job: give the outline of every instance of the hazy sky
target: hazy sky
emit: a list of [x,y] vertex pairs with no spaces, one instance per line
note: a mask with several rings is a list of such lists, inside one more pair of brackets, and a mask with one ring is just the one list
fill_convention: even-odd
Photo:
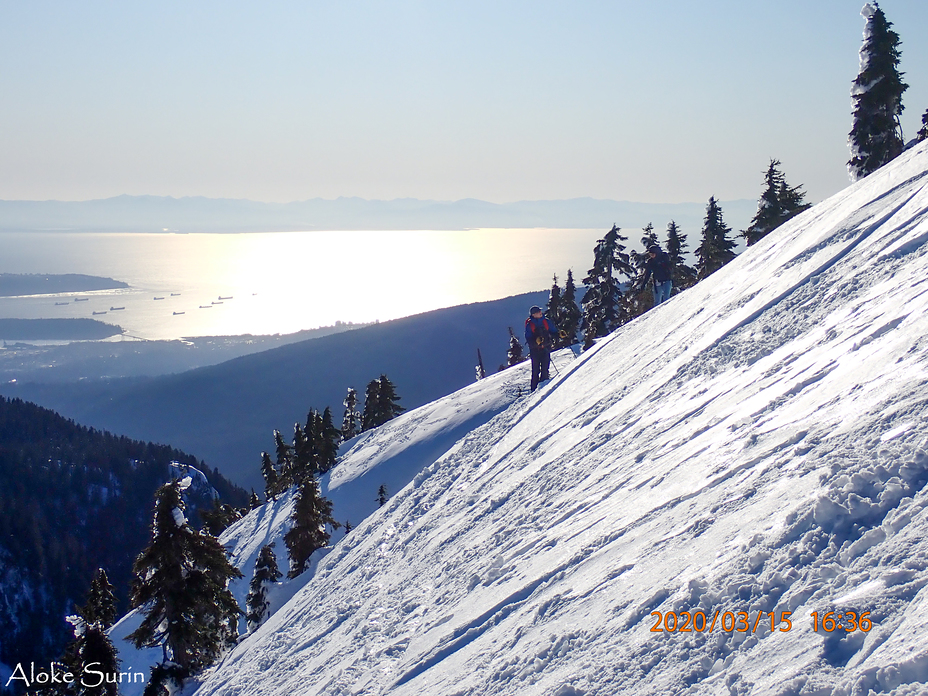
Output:
[[[0,199],[92,199],[124,194],[189,195],[280,201],[339,197],[513,200],[590,197],[651,202],[677,202],[758,197],[769,158],[780,158],[791,184],[803,183],[813,202],[846,187],[851,81],[857,76],[864,0],[745,0],[548,1],[541,0],[241,2],[237,0],[178,2],[0,0]],[[885,0],[880,4],[902,38],[902,69],[911,88],[904,94],[906,138],[913,137],[928,103],[928,0]]]

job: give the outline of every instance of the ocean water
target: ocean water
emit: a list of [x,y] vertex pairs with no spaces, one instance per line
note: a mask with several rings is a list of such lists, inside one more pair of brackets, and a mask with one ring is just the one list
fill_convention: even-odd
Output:
[[9,298],[0,298],[0,318],[54,318],[89,317],[124,327],[127,338],[160,339],[218,335],[281,334],[343,322],[382,321],[455,305],[495,299],[550,287],[555,272],[562,284],[570,267],[578,284],[592,264],[594,244],[606,230],[482,229],[453,231],[359,231],[228,234],[165,234],[56,232],[0,233],[0,272],[50,274],[78,273],[112,278],[129,284],[129,289]]

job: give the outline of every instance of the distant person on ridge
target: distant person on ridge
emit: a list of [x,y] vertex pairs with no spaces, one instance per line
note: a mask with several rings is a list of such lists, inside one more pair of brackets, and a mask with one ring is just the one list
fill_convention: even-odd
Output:
[[553,346],[553,337],[558,334],[558,330],[553,321],[544,316],[541,308],[537,306],[531,306],[530,314],[525,323],[525,336],[530,352],[532,370],[531,385],[531,392],[535,391],[539,383],[549,380],[550,353]]
[[670,257],[657,244],[653,244],[646,249],[649,257],[645,264],[645,272],[641,284],[642,290],[653,275],[654,287],[654,306],[669,299],[672,291],[672,265]]

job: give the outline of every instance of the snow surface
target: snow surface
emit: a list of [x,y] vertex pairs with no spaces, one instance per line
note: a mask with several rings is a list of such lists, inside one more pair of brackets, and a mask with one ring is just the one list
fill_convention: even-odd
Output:
[[[377,694],[605,696],[615,694],[928,694],[928,488],[928,143],[922,143],[890,164],[787,223],[708,279],[624,327],[581,356],[559,355],[560,375],[536,394],[519,399],[502,395],[519,368],[468,387],[467,403],[512,404],[492,418],[460,416],[453,446],[426,413],[410,412],[355,445],[327,485],[340,520],[351,503],[361,513],[395,466],[409,483],[316,561],[313,571],[280,588],[276,614],[184,693],[200,696],[261,696]],[[222,537],[249,577],[260,545],[285,533],[290,500],[285,497],[250,514]],[[654,612],[750,612],[750,623],[764,611],[755,631],[652,632]],[[812,612],[869,612],[871,631],[813,631]],[[464,414],[459,393],[427,407],[437,414]],[[445,454],[430,462],[429,439]],[[123,648],[124,665],[141,663]],[[771,632],[767,612],[776,612],[777,630]],[[790,611],[790,630],[779,618]]]

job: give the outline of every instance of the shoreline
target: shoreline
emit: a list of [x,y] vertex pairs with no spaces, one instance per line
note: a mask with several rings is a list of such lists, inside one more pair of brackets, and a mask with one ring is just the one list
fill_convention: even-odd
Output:
[[81,274],[28,274],[0,273],[0,297],[8,298],[90,292],[104,290],[128,289],[130,287],[127,283],[110,278]]

